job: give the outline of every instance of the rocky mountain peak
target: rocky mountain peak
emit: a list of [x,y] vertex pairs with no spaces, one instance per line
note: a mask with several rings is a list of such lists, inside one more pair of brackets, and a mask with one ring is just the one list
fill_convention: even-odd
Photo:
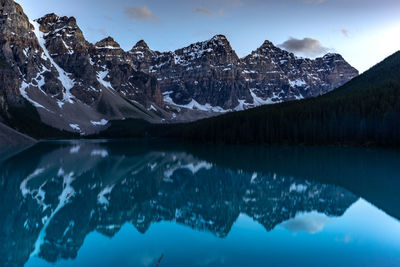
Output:
[[72,28],[78,28],[75,17],[65,17],[67,16],[60,17],[57,15],[53,13],[43,16],[43,17],[36,20],[40,25],[41,23],[41,31],[46,32],[46,29],[51,28],[60,28],[68,26]]
[[139,40],[141,41],[138,41],[132,49],[139,50],[139,49],[142,50],[150,50],[149,46],[147,44],[144,40]]
[[274,45],[271,41],[267,40],[265,40],[261,46],[260,48],[274,47]]
[[[40,31],[44,33],[44,37],[46,40],[46,42],[53,42],[53,49],[58,50],[57,46],[67,49],[69,53],[72,53],[73,48],[75,48],[77,42],[82,46],[87,46],[88,43],[86,41],[81,30],[78,26],[75,17],[65,17],[67,16],[60,17],[53,13],[46,15],[40,18],[35,21],[40,25]],[[60,45],[61,42],[64,45]]]
[[[11,0],[0,0],[0,64],[6,68],[0,71],[0,109],[5,110],[6,104],[30,102],[39,112],[44,122],[57,128],[87,134],[94,131],[105,125],[98,123],[113,119],[128,118],[143,118],[151,120],[174,119],[183,121],[200,119],[218,113],[244,109],[256,106],[320,95],[334,89],[343,84],[358,74],[339,54],[329,54],[314,60],[297,58],[292,54],[275,46],[267,40],[247,58],[239,59],[237,55],[224,35],[216,35],[206,41],[198,42],[172,52],[164,52],[152,51],[142,39],[129,52],[125,52],[112,37],[107,37],[94,45],[86,41],[74,17],[61,17],[53,13],[45,16],[31,23],[20,6]],[[141,109],[137,109],[137,105],[141,105]]]
[[54,13],[50,13],[43,16],[43,17],[38,19],[38,21],[41,21],[49,23],[54,23],[58,21],[59,20],[59,16]]
[[343,62],[345,61],[343,57],[339,54],[335,53],[328,53],[321,58],[326,62],[336,62],[343,61]]
[[120,49],[120,45],[111,37],[106,37],[108,38],[105,38],[95,44],[96,48],[101,49]]
[[294,55],[293,54],[283,50],[273,44],[271,41],[267,40],[263,42],[263,43],[260,47],[251,53],[248,57],[252,58],[267,57],[273,57],[279,54],[279,55],[283,55],[289,57],[294,57]]
[[213,36],[211,39],[211,41],[220,42],[221,45],[229,44],[229,42],[225,35],[220,34]]
[[284,51],[279,48],[280,47],[275,46],[271,41],[267,40],[266,39],[263,43],[257,50],[265,53],[265,52],[282,51]]
[[[35,109],[38,113],[39,121],[58,129],[83,134],[89,134],[104,128],[109,120],[135,117],[150,120],[154,118],[158,120],[159,115],[154,114],[155,106],[159,107],[162,113],[162,97],[156,79],[144,73],[136,71],[130,62],[128,56],[112,38],[107,38],[97,43],[98,47],[108,49],[97,49],[94,45],[87,42],[73,17],[61,17],[53,13],[31,22],[23,12],[22,8],[11,0],[0,0],[0,114],[3,119],[12,121],[12,114],[6,113],[10,106],[28,110]],[[145,109],[153,105],[151,110]]]
[[24,13],[22,7],[18,4],[11,0],[0,0],[0,59],[1,63],[0,78],[0,109],[6,110],[8,105],[14,105],[23,106],[24,100],[20,97],[21,93],[25,93],[21,85],[24,81],[30,82],[32,78],[37,77],[37,69],[43,66],[44,62],[43,58],[34,51],[41,51],[36,37],[33,31],[34,27],[30,22],[28,18]]
[[186,66],[189,64],[193,64],[198,65],[198,64],[208,62],[209,67],[218,66],[225,68],[229,65],[233,63],[237,63],[239,59],[237,55],[224,35],[217,35],[206,41],[198,42],[190,45],[184,48],[174,51],[175,63],[179,65],[180,64]]
[[212,37],[208,42],[217,47],[222,48],[229,52],[233,51],[232,47],[231,47],[230,43],[226,37],[226,36],[220,34]]
[[[145,60],[151,60],[155,55],[156,57],[156,52],[152,51],[144,40],[139,40],[134,46],[129,52],[129,53],[133,58],[134,61],[137,62]],[[138,69],[140,69],[139,65],[138,67],[137,65]],[[147,64],[147,68],[148,70],[148,66]]]
[[243,59],[239,59],[226,37],[222,35],[216,35],[210,39],[202,42],[198,42],[172,52],[161,53],[155,52],[146,54],[143,43],[139,42],[132,52],[134,65],[141,70],[157,77],[164,95],[164,102],[187,108],[206,111],[225,112],[243,109],[261,105],[305,98],[322,94],[334,89],[359,74],[342,58],[337,58],[333,55],[327,55],[323,58],[314,60],[297,58],[294,54],[277,47],[271,42],[267,40],[257,49]]

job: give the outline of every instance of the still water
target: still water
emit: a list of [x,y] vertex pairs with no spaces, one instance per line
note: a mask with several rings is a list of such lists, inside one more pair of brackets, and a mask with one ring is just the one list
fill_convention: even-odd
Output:
[[0,164],[0,266],[258,266],[400,266],[400,152],[387,150],[343,148],[265,147],[200,146],[151,140],[110,142],[102,141],[78,141],[44,142],[4,158]]

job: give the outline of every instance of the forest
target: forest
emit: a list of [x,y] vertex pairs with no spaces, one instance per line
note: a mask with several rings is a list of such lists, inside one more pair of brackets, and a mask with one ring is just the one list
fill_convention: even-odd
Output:
[[325,95],[308,99],[264,106],[244,111],[230,113],[219,116],[190,123],[162,125],[155,125],[135,120],[119,121],[113,122],[110,128],[101,133],[99,137],[115,138],[128,137],[165,137],[204,143],[245,144],[293,144],[316,145],[345,145],[400,146],[400,52],[397,52],[372,68],[341,87]]

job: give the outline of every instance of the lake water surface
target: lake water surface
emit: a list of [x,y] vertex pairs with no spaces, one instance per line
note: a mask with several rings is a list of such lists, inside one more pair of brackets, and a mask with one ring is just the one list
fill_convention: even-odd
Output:
[[99,141],[78,141],[44,142],[2,160],[0,164],[0,266],[168,266],[400,266],[400,152],[376,149],[296,147],[243,147],[192,145],[151,140],[113,142]]

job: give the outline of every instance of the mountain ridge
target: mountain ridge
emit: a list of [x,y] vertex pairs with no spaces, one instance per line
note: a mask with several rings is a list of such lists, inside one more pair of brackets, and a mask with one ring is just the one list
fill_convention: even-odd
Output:
[[90,135],[95,134],[109,127],[109,121],[129,119],[144,120],[153,123],[188,122],[237,110],[242,110],[262,105],[316,96],[332,90],[358,75],[358,71],[353,68],[339,55],[326,56],[317,60],[297,58],[292,54],[274,46],[271,42],[265,40],[263,49],[272,49],[269,53],[256,57],[239,58],[224,35],[217,35],[206,41],[198,42],[171,52],[152,51],[144,40],[138,41],[131,50],[125,52],[112,37],[107,37],[94,44],[88,42],[74,17],[61,17],[53,13],[48,14],[34,21],[30,21],[20,6],[12,0],[0,0],[0,56],[1,60],[0,77],[4,82],[0,87],[0,112],[6,121],[15,121],[11,125],[17,124],[11,110],[20,109],[19,114],[26,112],[33,106],[39,114],[39,121],[61,131],[69,132],[80,135]]
[[253,144],[295,144],[318,145],[359,145],[397,147],[400,145],[400,50],[359,76],[337,89],[322,96],[297,101],[293,101],[270,106],[264,106],[249,110],[224,115],[206,120],[202,120],[188,124],[176,125],[176,128],[170,126],[168,136],[187,140],[214,143]]
[[[321,95],[332,90],[357,76],[358,72],[347,63],[341,55],[330,53],[315,59],[300,58],[291,53],[274,46],[270,41],[266,40],[259,48],[243,58],[239,58],[224,35],[216,35],[210,39],[192,44],[174,51],[162,52],[151,50],[145,41],[140,41],[129,52],[133,57],[137,68],[144,72],[154,74],[158,79],[163,89],[165,102],[184,107],[195,107],[202,109],[217,111],[225,111],[241,110],[265,104],[269,104]],[[211,95],[214,91],[219,91],[219,95]]]

